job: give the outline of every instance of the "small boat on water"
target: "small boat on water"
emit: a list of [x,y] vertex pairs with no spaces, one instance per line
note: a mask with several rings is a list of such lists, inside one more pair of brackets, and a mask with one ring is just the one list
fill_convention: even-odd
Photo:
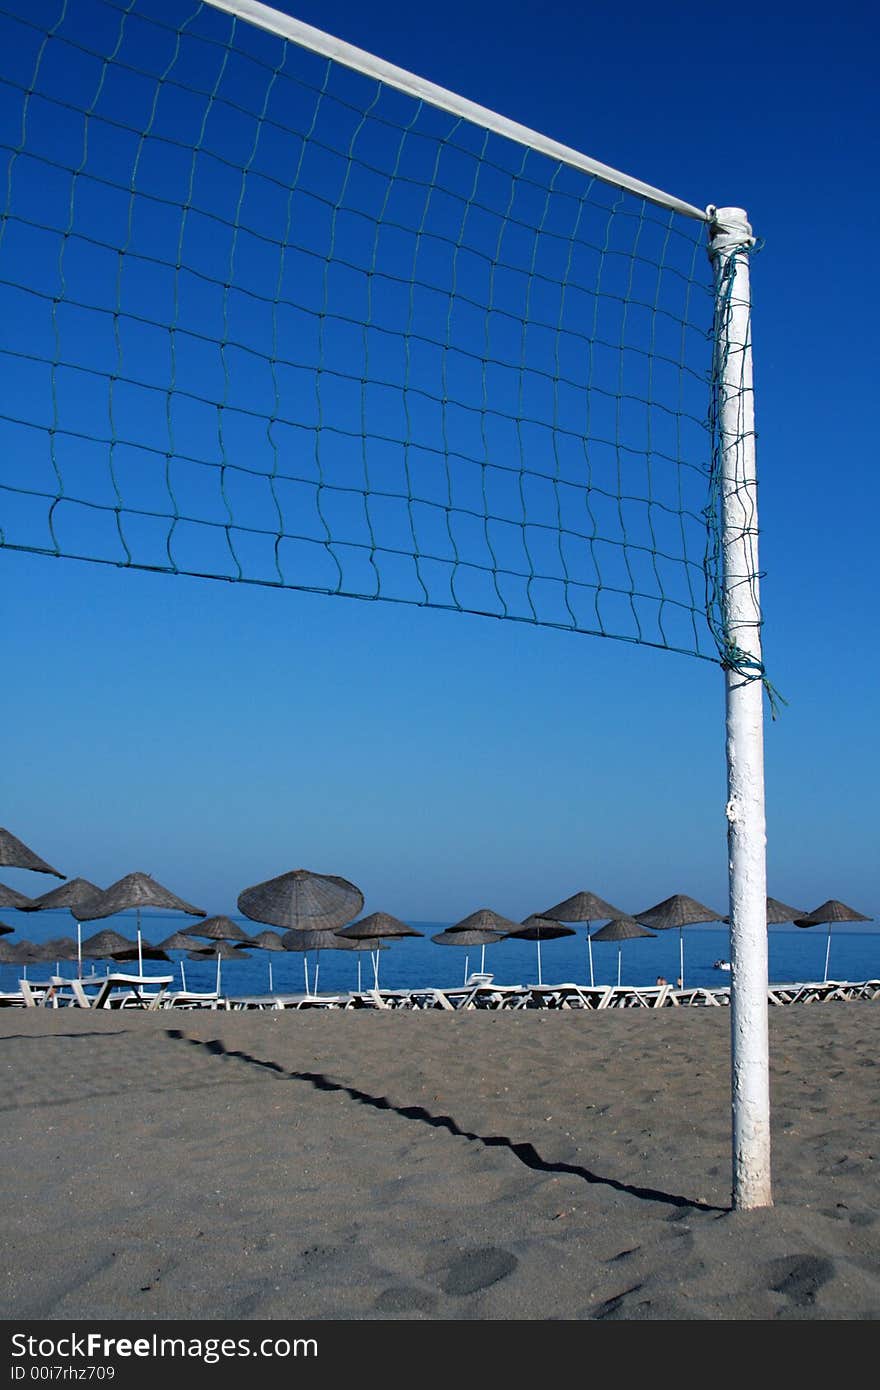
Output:
[[730,972],[731,968],[731,965],[729,961],[721,960],[716,960],[713,964],[713,968],[722,971]]

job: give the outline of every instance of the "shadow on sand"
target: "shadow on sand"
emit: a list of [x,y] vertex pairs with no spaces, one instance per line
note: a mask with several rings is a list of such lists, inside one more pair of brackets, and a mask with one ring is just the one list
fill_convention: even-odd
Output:
[[322,1073],[293,1071],[240,1050],[227,1048],[220,1039],[204,1040],[190,1036],[178,1029],[168,1029],[167,1037],[203,1049],[216,1057],[240,1062],[272,1072],[283,1078],[308,1084],[318,1091],[343,1093],[356,1103],[381,1111],[387,1111],[479,1144],[488,1149],[501,1148],[508,1150],[517,1160],[530,1170],[550,1174],[565,1174],[577,1177],[592,1185],[599,1185],[641,1200],[663,1203],[672,1207],[727,1214],[728,1209],[653,1188],[636,1185],[596,1173],[579,1165],[544,1160],[531,1143],[518,1143],[503,1135],[486,1136],[462,1129],[449,1115],[434,1115],[422,1106],[401,1106],[392,1104],[388,1099],[330,1079]]

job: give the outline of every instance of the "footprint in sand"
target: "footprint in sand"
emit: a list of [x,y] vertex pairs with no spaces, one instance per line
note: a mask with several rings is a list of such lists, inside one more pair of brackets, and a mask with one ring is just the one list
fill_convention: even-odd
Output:
[[772,1261],[769,1267],[770,1289],[783,1294],[798,1306],[806,1306],[814,1303],[819,1289],[833,1278],[836,1271],[832,1260],[807,1254],[790,1256]]
[[374,1309],[382,1315],[391,1316],[409,1313],[431,1313],[437,1303],[437,1296],[430,1292],[413,1287],[396,1286],[383,1290],[374,1303]]
[[452,1262],[447,1271],[442,1287],[445,1293],[455,1296],[465,1296],[489,1287],[507,1276],[517,1267],[518,1257],[503,1249],[492,1247],[485,1247],[465,1252]]

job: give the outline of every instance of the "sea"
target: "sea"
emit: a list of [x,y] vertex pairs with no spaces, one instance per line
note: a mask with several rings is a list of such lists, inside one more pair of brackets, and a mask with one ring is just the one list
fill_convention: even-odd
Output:
[[[534,942],[506,939],[485,948],[485,964],[480,947],[463,948],[435,944],[430,938],[449,926],[448,922],[409,922],[422,936],[393,941],[378,955],[380,986],[392,989],[458,986],[468,973],[485,969],[500,984],[538,984],[537,950]],[[275,992],[303,992],[307,967],[312,990],[316,965],[320,993],[347,992],[358,988],[358,962],[364,989],[373,985],[371,953],[327,949],[317,953],[245,951],[239,959],[221,962],[221,988],[227,994],[260,994],[268,992],[270,967]],[[770,927],[769,932],[769,977],[778,982],[822,980],[825,970],[827,928]],[[679,974],[679,931],[666,929],[651,939],[628,940],[621,944],[620,977],[623,984],[653,984],[659,975],[674,984]],[[849,925],[833,928],[828,978],[853,981],[880,978],[880,929]],[[730,982],[730,974],[715,967],[718,960],[730,960],[728,929],[697,925],[683,931],[685,986],[720,986]],[[541,978],[544,984],[591,981],[585,927],[577,927],[575,935],[541,944]],[[76,937],[76,922],[65,909],[30,915],[4,909],[3,921],[16,929],[14,935],[0,937],[0,942],[11,944],[23,937],[37,943],[60,937]],[[181,961],[189,990],[212,990],[216,985],[217,958],[194,961],[181,952],[169,952],[171,963],[144,962],[145,974],[174,973],[174,988],[181,986]],[[193,923],[178,913],[145,910],[142,914],[143,938],[156,942]],[[594,983],[618,983],[618,945],[596,941],[592,946]],[[99,928],[111,928],[134,940],[136,933],[134,912],[83,924],[83,940]],[[18,964],[0,964],[0,990],[14,990],[23,970]],[[39,980],[56,971],[53,963],[27,966],[27,977]],[[242,915],[227,914],[249,934],[263,929]],[[60,974],[76,974],[76,962],[60,961]],[[126,964],[114,968],[136,971],[136,965]],[[85,961],[84,972],[91,973],[92,963]]]

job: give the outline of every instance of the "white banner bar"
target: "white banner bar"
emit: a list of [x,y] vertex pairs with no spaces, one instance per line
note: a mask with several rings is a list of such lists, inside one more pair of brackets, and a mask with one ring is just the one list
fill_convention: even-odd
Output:
[[588,157],[579,152],[360,49],[255,0],[205,0],[210,5],[393,87],[429,104],[596,177],[602,181],[621,188],[664,208],[701,221],[709,220],[705,211]]

